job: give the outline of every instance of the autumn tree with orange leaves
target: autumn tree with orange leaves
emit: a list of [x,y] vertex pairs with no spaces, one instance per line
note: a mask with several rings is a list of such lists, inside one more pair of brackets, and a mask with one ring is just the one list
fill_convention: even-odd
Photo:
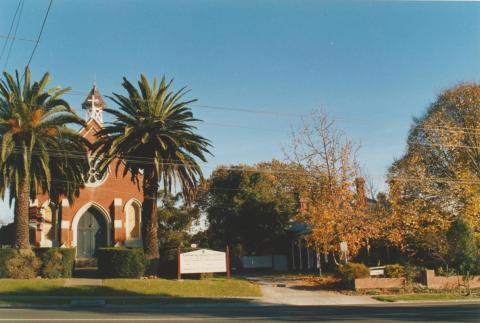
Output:
[[307,120],[303,120],[302,125],[291,132],[291,144],[283,149],[289,163],[300,165],[305,172],[296,178],[296,190],[301,194],[302,206],[296,220],[308,224],[311,233],[306,237],[308,243],[322,253],[328,253],[339,254],[340,242],[347,242],[350,256],[354,256],[371,239],[376,238],[379,232],[377,223],[370,216],[364,194],[364,180],[359,178],[360,172],[356,156],[359,146],[336,128],[335,122],[324,113],[319,111],[313,111]]
[[386,223],[388,240],[399,247],[409,255],[426,262],[432,262],[442,265],[447,265],[449,261],[447,233],[455,219],[461,217],[474,230],[477,240],[480,238],[480,84],[461,84],[442,92],[422,117],[414,119],[408,139],[406,153],[391,166],[389,177],[391,211]]

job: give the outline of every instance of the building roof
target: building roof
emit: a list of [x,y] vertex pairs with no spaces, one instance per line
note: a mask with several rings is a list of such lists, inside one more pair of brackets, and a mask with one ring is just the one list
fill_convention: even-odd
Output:
[[105,102],[102,97],[95,84],[85,100],[82,104],[82,108],[85,109],[94,108],[103,108],[106,106]]

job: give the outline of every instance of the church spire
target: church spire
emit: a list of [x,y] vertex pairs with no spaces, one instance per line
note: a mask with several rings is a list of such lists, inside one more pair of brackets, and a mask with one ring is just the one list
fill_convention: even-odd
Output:
[[101,125],[103,124],[103,109],[106,105],[102,97],[95,84],[85,100],[82,104],[82,108],[87,110],[87,123],[91,119],[93,119]]

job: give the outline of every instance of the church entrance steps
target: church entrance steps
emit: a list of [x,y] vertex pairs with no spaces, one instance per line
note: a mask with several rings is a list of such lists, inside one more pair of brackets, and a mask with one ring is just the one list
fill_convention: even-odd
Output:
[[101,286],[103,285],[103,281],[102,279],[82,278],[71,278],[65,280],[64,287],[69,287],[88,286]]

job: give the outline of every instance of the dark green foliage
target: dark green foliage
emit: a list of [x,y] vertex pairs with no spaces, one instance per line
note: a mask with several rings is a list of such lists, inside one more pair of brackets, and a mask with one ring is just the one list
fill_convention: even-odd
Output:
[[479,270],[478,265],[478,258],[479,256],[476,241],[473,230],[463,218],[459,217],[458,216],[452,224],[447,233],[448,249],[448,253],[449,257],[447,261],[451,267],[463,273],[470,272],[475,272]]
[[405,273],[405,267],[399,264],[392,264],[390,265],[385,265],[384,273],[386,278],[397,278],[404,277]]
[[72,275],[75,263],[75,248],[36,248],[34,250],[35,254],[42,260],[41,273],[42,277],[47,278],[68,278],[72,277]]
[[3,245],[13,246],[14,245],[15,237],[15,230],[14,223],[9,223],[9,224],[1,226],[0,229],[0,246]]
[[290,222],[298,207],[296,196],[280,175],[283,164],[276,161],[269,162],[253,166],[240,165],[230,169],[218,168],[213,172],[208,181],[208,191],[204,200],[207,215],[209,223],[208,237],[210,246],[215,249],[224,249],[226,245],[233,247],[239,245],[246,254],[257,254],[278,252],[283,253],[287,250],[279,250],[290,226]]
[[369,268],[365,265],[361,263],[347,263],[349,264],[341,265],[338,267],[337,272],[338,276],[346,283],[353,283],[354,280],[358,278],[365,278],[369,277],[370,273],[370,272]]
[[97,254],[98,272],[101,277],[108,278],[139,278],[143,276],[146,268],[146,259],[143,250],[139,248],[99,248]]
[[180,247],[183,251],[190,246],[191,237],[188,232],[191,227],[193,222],[199,218],[200,213],[199,209],[195,204],[191,206],[186,205],[183,200],[181,194],[174,195],[168,194],[164,194],[158,209],[158,233],[160,249],[160,264],[159,273],[165,276],[174,276],[177,272],[177,249]]
[[8,260],[14,256],[15,256],[15,249],[9,248],[1,248],[0,251],[0,278],[5,278],[7,277],[6,264]]

